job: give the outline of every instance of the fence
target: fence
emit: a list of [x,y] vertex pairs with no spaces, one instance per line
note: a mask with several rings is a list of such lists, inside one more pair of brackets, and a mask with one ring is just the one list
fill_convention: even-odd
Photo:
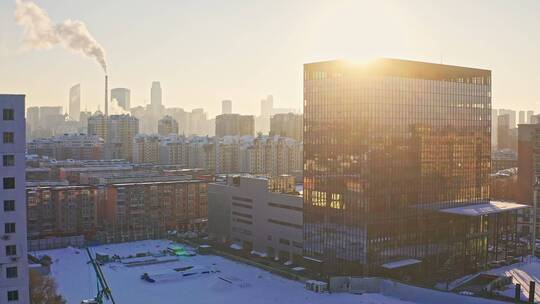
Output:
[[82,247],[85,243],[84,236],[80,235],[78,236],[60,237],[56,237],[44,239],[28,240],[28,251],[34,251],[54,249],[60,248],[64,248],[69,246],[76,247]]

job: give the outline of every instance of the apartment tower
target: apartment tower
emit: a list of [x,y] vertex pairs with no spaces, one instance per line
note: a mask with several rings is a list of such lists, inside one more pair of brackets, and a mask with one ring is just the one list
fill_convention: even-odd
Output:
[[2,158],[0,173],[2,184],[0,192],[0,274],[0,303],[10,303],[25,304],[29,303],[29,286],[27,254],[26,198],[25,189],[25,95],[0,95],[0,110],[2,114],[0,121],[0,132],[2,136],[2,141],[0,145],[0,154]]

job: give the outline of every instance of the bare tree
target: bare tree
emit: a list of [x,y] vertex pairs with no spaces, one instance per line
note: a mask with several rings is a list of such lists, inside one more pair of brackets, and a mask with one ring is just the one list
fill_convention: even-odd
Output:
[[30,270],[29,274],[30,280],[30,296],[32,304],[65,304],[66,300],[62,296],[57,293],[57,286],[55,280],[51,277],[42,275],[38,272],[34,270]]

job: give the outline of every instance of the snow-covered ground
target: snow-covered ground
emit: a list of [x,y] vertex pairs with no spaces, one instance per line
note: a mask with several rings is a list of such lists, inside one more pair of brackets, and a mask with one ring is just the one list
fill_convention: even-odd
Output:
[[528,257],[524,262],[504,267],[491,270],[486,273],[512,276],[514,285],[509,286],[501,293],[512,298],[515,292],[514,288],[515,284],[520,283],[521,285],[522,294],[521,298],[524,300],[528,299],[529,291],[529,281],[536,281],[535,296],[535,301],[540,301],[540,259],[531,257]]
[[[117,263],[109,263],[102,267],[104,273],[117,303],[127,304],[172,303],[187,303],[191,304],[204,303],[285,303],[394,304],[412,303],[378,294],[355,295],[346,293],[334,294],[318,294],[304,289],[303,283],[285,279],[260,269],[212,255],[198,255],[193,257],[179,257],[177,262],[130,267]],[[78,304],[83,299],[93,298],[96,293],[96,278],[91,265],[87,264],[88,259],[85,251],[73,248],[39,251],[38,254],[47,254],[53,259],[52,274],[59,286],[59,291],[67,300],[69,304]],[[170,243],[160,240],[105,245],[91,248],[93,252],[105,253],[111,255],[127,256],[142,252],[155,252],[165,249]],[[150,284],[139,277],[144,273],[158,273],[169,272],[173,269],[188,266],[216,269],[220,272],[193,276]]]

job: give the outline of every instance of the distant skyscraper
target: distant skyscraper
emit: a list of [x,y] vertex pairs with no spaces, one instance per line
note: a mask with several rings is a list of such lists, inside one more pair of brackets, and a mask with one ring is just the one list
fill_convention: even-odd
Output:
[[264,117],[268,117],[268,119],[269,119],[273,112],[273,97],[272,95],[268,95],[266,99],[262,99],[261,102],[261,116]]
[[208,127],[207,113],[201,108],[195,108],[197,109],[193,109],[191,113],[189,113],[188,118],[189,134],[205,135],[209,134]]
[[155,81],[152,83],[151,92],[151,105],[153,112],[154,115],[159,115],[161,111],[162,103],[162,90],[159,81]]
[[519,111],[519,118],[518,122],[519,124],[523,124],[526,123],[526,115],[525,111]]
[[132,116],[124,114],[125,115],[110,115],[107,121],[107,130],[105,152],[106,158],[111,159],[123,159],[131,161],[133,160],[133,145],[135,136],[139,133],[139,120]]
[[39,109],[39,114],[40,120],[47,120],[55,116],[63,115],[63,110],[61,106],[41,106]]
[[540,114],[536,114],[538,115],[532,115],[530,119],[530,123],[533,124],[540,124]]
[[502,114],[498,116],[497,125],[497,137],[498,135],[497,142],[497,146],[499,150],[506,149],[510,149],[512,145],[511,144],[511,126],[510,114],[506,113],[508,114]]
[[298,141],[302,141],[303,131],[303,119],[301,114],[286,113],[288,114],[277,114],[272,117],[270,123],[270,136],[277,135],[294,139]]
[[229,135],[237,135],[241,136],[248,135],[254,136],[254,117],[250,115],[230,114],[223,114],[216,117],[215,128],[215,133],[217,137],[221,137]]
[[497,142],[498,136],[497,130],[498,126],[498,110],[496,109],[492,109],[491,120],[491,143],[492,147],[497,147],[498,141]]
[[0,95],[0,136],[0,154],[2,158],[0,166],[0,220],[2,238],[0,240],[0,303],[8,303],[29,304],[29,286],[27,252],[27,217],[25,179],[25,95]]
[[178,126],[178,122],[173,118],[171,116],[167,115],[158,121],[158,134],[163,136],[171,134],[178,134],[179,130]]
[[531,120],[531,116],[535,115],[534,114],[534,111],[528,110],[526,116],[527,116],[526,123],[532,123]]
[[515,209],[499,215],[496,202],[490,202],[490,163],[491,71],[487,70],[393,59],[382,59],[361,66],[338,60],[304,64],[304,194],[304,255],[314,258],[326,273],[386,275],[399,272],[404,264],[423,275],[432,270],[439,274],[455,277],[478,270],[497,257],[490,253],[498,251],[512,252],[514,245],[489,249],[500,244],[499,236],[489,234],[501,220],[515,218]]
[[270,130],[270,119],[274,112],[273,97],[272,95],[268,95],[266,99],[262,99],[261,102],[261,114],[257,119],[257,132],[261,132],[264,134],[268,134]]
[[128,111],[130,110],[130,90],[126,88],[115,88],[111,90],[111,101],[114,99],[119,103],[117,104],[125,110]]
[[57,127],[65,122],[65,118],[62,106],[41,106],[39,112],[39,120],[40,120],[39,124],[40,128],[41,128],[50,132],[50,135],[54,135]]
[[99,112],[96,112],[96,113],[88,118],[87,123],[87,131],[88,135],[94,135],[99,137],[106,141],[107,137],[107,130],[106,119],[103,113]]
[[223,100],[222,103],[222,113],[220,114],[232,114],[232,101],[230,100]]
[[39,107],[29,107],[27,108],[27,112],[26,119],[28,124],[33,128],[37,128],[39,124],[40,118],[40,116]]
[[71,88],[69,94],[69,116],[72,120],[79,121],[80,117],[81,95],[80,84],[78,84],[72,87]]
[[503,115],[508,114],[509,118],[509,123],[510,129],[512,129],[516,128],[516,111],[508,109],[499,109],[499,115]]

